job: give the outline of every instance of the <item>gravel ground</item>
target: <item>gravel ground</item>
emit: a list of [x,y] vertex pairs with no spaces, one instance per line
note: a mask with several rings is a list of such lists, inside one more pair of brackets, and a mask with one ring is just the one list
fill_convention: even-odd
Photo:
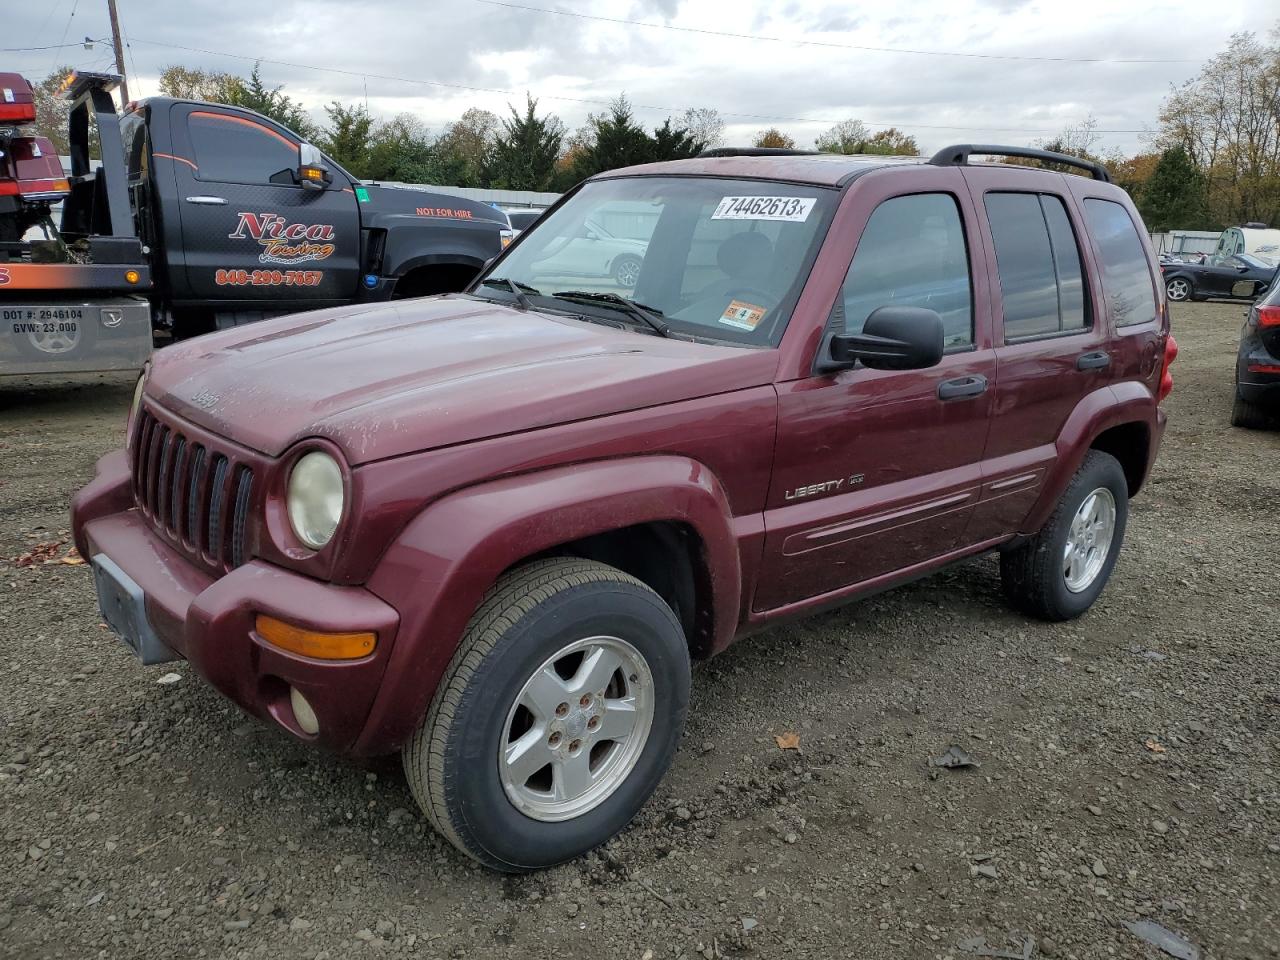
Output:
[[[1029,623],[1001,603],[995,559],[983,557],[874,600],[749,639],[696,672],[689,731],[670,775],[632,827],[598,854],[538,875],[510,879],[478,869],[435,836],[416,811],[394,757],[363,766],[306,748],[237,712],[180,665],[175,684],[136,664],[98,621],[89,569],[62,563],[0,567],[0,957],[349,958],[363,956],[563,958],[787,957],[926,958],[982,955],[1163,957],[1122,924],[1149,917],[1215,958],[1280,957],[1280,715],[1276,492],[1280,436],[1228,427],[1231,370],[1242,307],[1192,303],[1173,308],[1180,345],[1169,432],[1150,486],[1133,504],[1128,539],[1113,581],[1093,611],[1075,624]],[[99,454],[121,443],[131,383],[117,379],[100,384],[0,385],[0,557],[14,558],[55,540],[54,559],[67,551],[67,502]],[[954,743],[981,765],[948,771],[927,764]],[[774,735],[798,733],[799,750],[780,750]]]

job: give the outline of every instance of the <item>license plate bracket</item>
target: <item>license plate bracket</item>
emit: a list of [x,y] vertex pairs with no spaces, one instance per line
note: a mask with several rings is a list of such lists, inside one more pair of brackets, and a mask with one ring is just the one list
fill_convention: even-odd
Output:
[[152,665],[179,659],[178,655],[157,636],[146,615],[144,594],[140,586],[109,557],[104,554],[95,554],[91,560],[97,591],[100,613],[107,624],[144,665]]

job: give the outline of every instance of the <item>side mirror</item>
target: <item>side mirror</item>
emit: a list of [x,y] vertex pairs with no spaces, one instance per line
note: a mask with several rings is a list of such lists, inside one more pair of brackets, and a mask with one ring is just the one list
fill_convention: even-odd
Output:
[[846,365],[860,360],[865,366],[876,369],[897,370],[922,369],[936,365],[941,359],[944,351],[944,337],[942,319],[937,312],[926,308],[899,306],[884,306],[873,311],[867,319],[860,334],[836,334],[830,337],[830,358],[837,363]]
[[329,170],[319,149],[310,143],[303,142],[299,146],[298,180],[303,189],[316,190],[324,190],[331,184],[332,178]]

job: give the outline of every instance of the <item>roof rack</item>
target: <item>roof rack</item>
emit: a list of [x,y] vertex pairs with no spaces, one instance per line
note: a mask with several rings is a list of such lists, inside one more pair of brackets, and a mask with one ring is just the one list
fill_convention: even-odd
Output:
[[934,165],[968,165],[970,155],[1008,156],[1069,165],[1089,172],[1094,180],[1111,183],[1110,175],[1104,166],[1096,162],[1065,154],[1034,148],[1010,146],[970,144],[958,144],[945,147],[933,155],[929,162]]
[[720,147],[703,150],[697,157],[702,158],[731,157],[744,156],[802,156],[817,155],[819,151],[784,148],[756,147]]

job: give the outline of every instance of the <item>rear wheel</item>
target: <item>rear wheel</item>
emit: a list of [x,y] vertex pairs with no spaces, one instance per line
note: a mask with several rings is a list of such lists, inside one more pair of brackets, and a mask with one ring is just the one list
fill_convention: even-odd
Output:
[[613,267],[613,276],[616,282],[623,288],[630,289],[634,288],[638,280],[641,268],[641,262],[636,256],[624,255],[615,261]]
[[1231,417],[1231,424],[1236,427],[1255,430],[1264,429],[1271,425],[1271,419],[1264,410],[1242,398],[1237,387],[1233,402]]
[[1167,280],[1166,289],[1168,299],[1172,301],[1184,301],[1190,298],[1192,294],[1192,288],[1190,282],[1186,279],[1182,277],[1175,277]]
[[599,562],[559,558],[534,562],[501,578],[474,616],[422,724],[402,752],[411,792],[438,831],[463,853],[494,869],[517,873],[549,866],[586,853],[625,827],[659,784],[676,751],[688,702],[690,671],[686,641],[675,615],[657,594],[635,578]]
[[1033,616],[1050,621],[1068,620],[1083,614],[1099,596],[1111,575],[1122,543],[1127,522],[1128,492],[1124,471],[1114,456],[1091,449],[1043,528],[1027,542],[1001,555],[1002,584],[1007,598],[1015,607]]

